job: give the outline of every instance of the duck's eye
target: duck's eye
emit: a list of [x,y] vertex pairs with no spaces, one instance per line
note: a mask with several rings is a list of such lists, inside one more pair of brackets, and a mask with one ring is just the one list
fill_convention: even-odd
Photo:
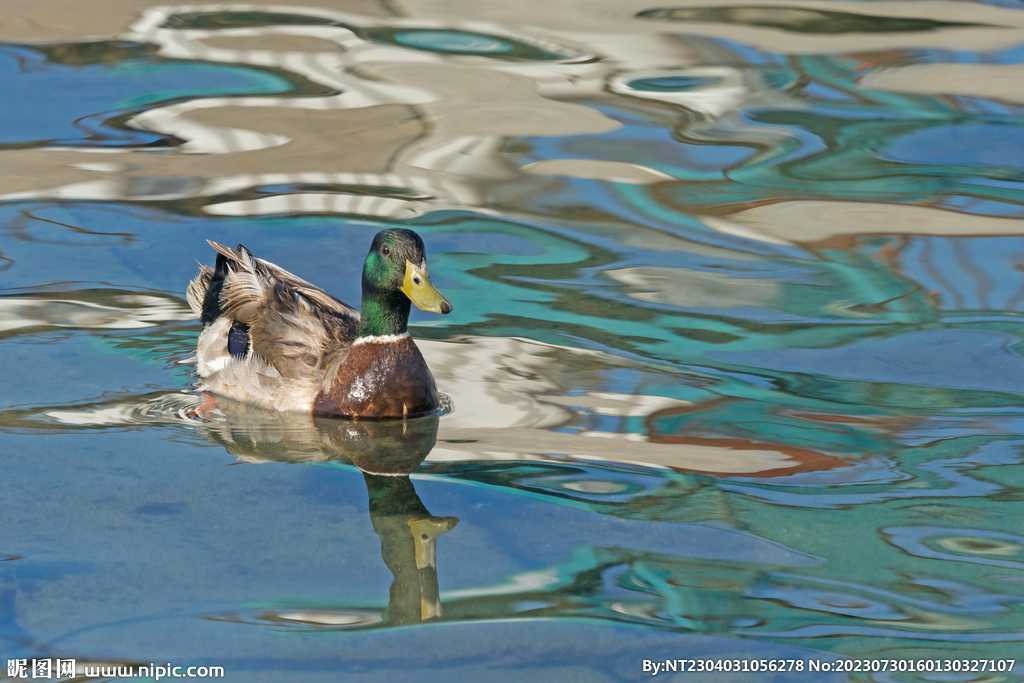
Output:
[[384,256],[388,256],[389,255],[391,251],[388,245],[384,243],[381,247],[381,252]]

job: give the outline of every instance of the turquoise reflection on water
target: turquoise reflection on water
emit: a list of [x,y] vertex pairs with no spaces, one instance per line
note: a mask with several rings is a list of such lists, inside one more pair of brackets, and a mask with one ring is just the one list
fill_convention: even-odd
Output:
[[[206,663],[258,679],[362,672],[413,680],[476,680],[493,672],[549,680],[636,680],[642,658],[1010,659],[1023,636],[1024,540],[1020,533],[1024,412],[1021,405],[1024,242],[1020,98],[876,88],[867,76],[916,65],[1015,65],[1020,47],[981,53],[920,47],[920,35],[979,27],[982,20],[893,17],[874,23],[857,13],[745,7],[647,9],[636,21],[663,28],[683,57],[646,52],[655,33],[620,48],[575,25],[553,29],[311,9],[280,12],[194,8],[133,29],[132,39],[2,47],[0,65],[14,95],[1,103],[0,198],[0,335],[5,381],[0,387],[0,516],[0,635],[12,657],[78,657],[81,661]],[[359,270],[372,234],[391,225],[414,228],[426,240],[432,280],[457,306],[448,318],[413,312],[412,328],[455,411],[411,432],[266,413],[226,403],[207,419],[194,419],[192,357],[199,328],[182,296],[197,261],[212,261],[204,240],[245,245],[350,303],[359,302]],[[845,52],[767,49],[762,29],[797,38],[870,34]],[[699,32],[696,23],[742,27],[751,44]],[[941,680],[926,672],[876,680]],[[879,46],[876,37],[909,41],[901,50]]]
[[119,113],[159,102],[204,96],[283,93],[293,90],[285,79],[258,70],[199,63],[157,60],[142,46],[133,54],[130,46],[123,51],[129,59],[111,64],[64,64],[46,59],[47,55],[25,47],[0,45],[0,72],[6,85],[6,102],[0,115],[0,145],[81,144],[83,138],[102,146],[153,143],[161,136],[107,126],[115,111]]
[[400,33],[394,36],[395,40],[404,45],[446,52],[469,52],[476,53],[505,52],[510,50],[514,47],[507,42],[486,36],[446,31],[417,31],[419,32]]

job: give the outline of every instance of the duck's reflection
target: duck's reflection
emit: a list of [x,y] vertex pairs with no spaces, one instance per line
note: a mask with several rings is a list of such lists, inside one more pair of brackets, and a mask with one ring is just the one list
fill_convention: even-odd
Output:
[[[407,625],[438,618],[442,615],[437,572],[437,539],[460,523],[458,518],[433,516],[418,496],[410,476],[431,451],[436,443],[439,418],[435,415],[401,421],[352,421],[268,413],[248,406],[229,404],[219,400],[218,418],[210,421],[209,434],[231,453],[246,461],[324,462],[329,461],[350,462],[361,470],[368,492],[370,521],[381,543],[381,556],[393,576],[388,605],[379,618],[387,625]],[[294,611],[276,617],[293,625],[329,626],[366,625],[368,615],[344,615],[337,612]]]
[[369,495],[369,508],[372,525],[381,542],[381,553],[385,563],[394,576],[390,591],[389,604],[383,618],[388,624],[401,625],[416,623],[441,616],[442,610],[440,601],[436,563],[438,537],[455,527],[460,520],[455,517],[439,517],[431,515],[419,498],[409,476],[376,475],[363,472]]

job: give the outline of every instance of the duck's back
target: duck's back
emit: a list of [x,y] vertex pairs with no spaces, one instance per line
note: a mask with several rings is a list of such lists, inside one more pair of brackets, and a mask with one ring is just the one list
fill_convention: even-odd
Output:
[[310,410],[315,396],[321,391],[327,368],[340,366],[350,351],[359,329],[359,313],[333,296],[273,264],[255,257],[241,245],[236,250],[211,242],[218,253],[215,269],[203,268],[188,289],[188,302],[204,324],[197,353],[198,372],[207,379],[198,389],[281,410]]

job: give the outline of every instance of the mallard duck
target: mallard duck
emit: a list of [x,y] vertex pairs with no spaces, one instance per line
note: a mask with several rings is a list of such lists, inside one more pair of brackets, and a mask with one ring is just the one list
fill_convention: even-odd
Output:
[[429,281],[423,241],[417,233],[406,229],[386,229],[375,236],[362,269],[362,314],[324,291],[269,262],[259,259],[241,244],[235,249],[209,242],[218,253],[213,270],[203,264],[186,292],[189,304],[203,324],[197,348],[197,370],[204,379],[198,390],[281,411],[306,411],[317,415],[359,418],[405,418],[436,412],[439,402],[435,381],[407,329],[411,302],[424,310],[448,314],[454,307]]

